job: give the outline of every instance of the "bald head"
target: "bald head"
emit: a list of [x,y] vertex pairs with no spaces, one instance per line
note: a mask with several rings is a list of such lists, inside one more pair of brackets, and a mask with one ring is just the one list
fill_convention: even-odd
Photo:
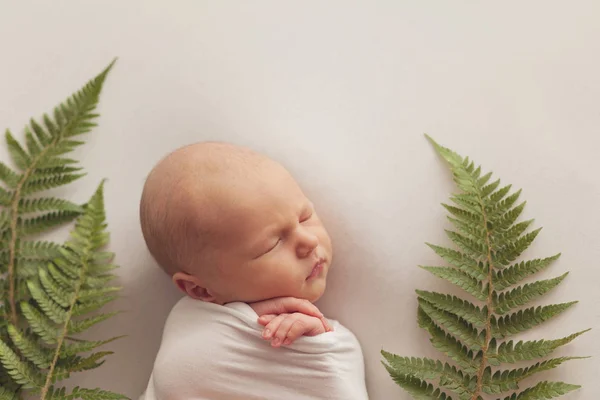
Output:
[[223,193],[227,188],[247,181],[256,175],[262,164],[276,164],[267,158],[246,148],[225,143],[204,142],[190,145],[177,149],[159,162],[150,173],[144,186],[140,207],[140,218],[143,235],[149,250],[161,267],[171,276],[178,271],[188,271],[189,265],[204,262],[210,257],[210,244],[218,234],[218,208],[222,206]]

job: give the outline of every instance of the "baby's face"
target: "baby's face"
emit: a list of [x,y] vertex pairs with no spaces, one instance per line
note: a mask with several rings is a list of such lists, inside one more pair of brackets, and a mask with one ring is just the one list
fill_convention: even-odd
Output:
[[222,231],[214,247],[214,258],[219,270],[206,284],[220,302],[240,301],[251,302],[282,296],[290,296],[315,301],[324,293],[328,271],[332,260],[332,246],[330,238],[311,203],[288,172],[279,167],[265,169],[258,180],[249,182],[244,179],[228,184],[224,191],[224,200],[219,210],[219,224]]

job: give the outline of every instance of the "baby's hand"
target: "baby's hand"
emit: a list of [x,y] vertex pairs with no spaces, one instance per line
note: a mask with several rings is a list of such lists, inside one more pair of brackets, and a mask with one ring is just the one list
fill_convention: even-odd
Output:
[[271,340],[272,347],[279,347],[282,345],[290,345],[298,338],[302,336],[315,336],[329,331],[332,329],[327,329],[323,320],[318,318],[301,313],[294,313],[292,314],[285,313],[277,315],[272,314],[261,316],[258,321],[261,325],[265,326],[262,336],[265,340]]

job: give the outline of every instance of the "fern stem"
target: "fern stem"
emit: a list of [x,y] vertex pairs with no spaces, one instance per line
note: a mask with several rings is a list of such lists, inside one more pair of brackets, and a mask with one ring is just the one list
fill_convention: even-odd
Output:
[[58,339],[54,356],[49,368],[49,369],[44,386],[41,391],[40,400],[46,400],[49,389],[53,382],[52,381],[54,370],[59,358],[61,349],[65,339],[67,337],[69,324],[72,317],[73,310],[78,299],[79,293],[85,279],[85,275],[87,271],[87,259],[82,264],[82,266],[77,284],[68,310],[62,332]]
[[[16,187],[11,206],[11,217],[10,230],[11,238],[9,244],[9,257],[8,268],[9,290],[9,299],[11,316],[10,317],[11,322],[16,328],[18,325],[18,316],[16,306],[16,270],[15,266],[16,254],[17,235],[18,211],[19,205],[21,198],[21,191],[24,185],[35,168],[40,159],[42,159],[49,150],[56,145],[61,137],[61,135],[57,135],[48,146],[41,151],[32,161],[29,167],[24,171],[23,176]],[[68,123],[65,128],[69,126]]]
[[494,312],[493,301],[493,266],[491,250],[492,249],[490,237],[490,232],[487,225],[488,218],[485,209],[485,205],[480,193],[478,193],[478,197],[482,210],[484,228],[486,232],[487,258],[488,266],[488,295],[486,303],[487,305],[487,314],[485,324],[486,335],[484,343],[482,347],[482,356],[480,366],[477,372],[477,381],[475,390],[470,400],[478,400],[482,391],[483,385],[483,377],[487,364],[487,354],[492,337],[492,333],[491,320]]

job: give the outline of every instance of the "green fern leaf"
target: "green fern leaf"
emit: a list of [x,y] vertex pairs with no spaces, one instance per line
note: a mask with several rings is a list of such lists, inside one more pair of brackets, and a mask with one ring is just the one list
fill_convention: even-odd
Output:
[[463,209],[448,205],[442,204],[447,210],[459,220],[468,224],[481,225],[484,220],[482,216],[472,212]]
[[445,230],[447,235],[458,247],[462,249],[465,254],[475,259],[481,259],[486,257],[488,252],[486,244],[478,240],[473,240],[456,232],[448,230]]
[[539,358],[543,358],[549,355],[556,349],[561,346],[565,345],[584,333],[590,331],[588,330],[581,331],[560,339],[550,340],[525,341],[520,341],[515,344],[512,340],[501,344],[496,348],[492,348],[488,353],[488,358],[493,365],[499,365],[499,363],[516,363],[516,362],[532,360]]
[[111,274],[103,274],[96,276],[88,276],[85,283],[82,288],[85,289],[94,289],[106,287],[108,283],[115,279],[115,276]]
[[481,245],[486,245],[487,231],[481,227],[471,223],[467,223],[463,221],[447,216],[448,220],[466,237],[472,241],[477,243]]
[[16,353],[8,346],[4,342],[0,340],[0,361],[5,369],[15,382],[27,389],[33,389],[41,387],[43,384],[42,377],[39,372],[28,363],[20,360]]
[[17,392],[4,387],[0,386],[0,400],[17,400],[18,398]]
[[427,243],[427,244],[435,253],[453,266],[464,272],[473,278],[480,280],[484,279],[487,274],[487,269],[481,264],[469,257],[461,253],[451,249]]
[[23,195],[29,195],[38,192],[51,189],[65,185],[70,183],[86,175],[84,174],[63,174],[49,177],[41,178],[35,180],[31,180],[24,184],[22,190]]
[[19,247],[19,257],[31,259],[35,259],[50,260],[60,256],[60,245],[52,242],[42,241],[21,241]]
[[36,366],[41,369],[45,369],[48,368],[52,359],[52,353],[49,348],[44,347],[29,335],[24,334],[11,325],[9,325],[7,330],[13,343],[20,353]]
[[433,346],[450,357],[453,360],[462,368],[464,373],[471,375],[477,371],[479,360],[475,358],[475,354],[463,345],[451,335],[446,333],[436,325],[428,315],[419,307],[418,312],[418,321],[420,327],[428,331],[431,336],[430,340]]
[[54,157],[46,155],[38,159],[37,166],[40,169],[48,169],[66,166],[69,165],[73,165],[79,162],[70,158],[58,157]]
[[19,181],[23,178],[21,175],[15,172],[5,164],[2,162],[0,162],[0,181],[4,182],[9,188],[14,189],[18,186]]
[[387,362],[382,363],[391,372],[392,376],[408,376],[422,380],[428,380],[439,379],[441,387],[456,392],[460,398],[468,398],[472,393],[468,382],[472,379],[467,375],[463,375],[456,367],[452,366],[447,363],[443,364],[439,361],[423,358],[417,358],[399,357],[388,352],[382,351],[381,353]]
[[538,229],[519,238],[513,242],[507,242],[503,247],[492,253],[492,260],[496,263],[502,265],[507,265],[513,261],[523,253],[530,245],[535,239],[541,230],[541,228]]
[[[16,258],[17,272],[17,278],[21,280],[26,280],[37,275],[38,271],[45,268],[48,261],[44,259],[34,259]],[[24,292],[29,293],[29,291],[27,290]]]
[[518,383],[523,380],[537,373],[553,369],[557,367],[564,362],[575,359],[580,359],[583,357],[562,357],[548,360],[543,362],[537,363],[531,367],[500,371],[496,371],[493,376],[484,378],[484,383],[483,390],[489,394],[500,393],[504,391],[515,390],[519,389]]
[[56,366],[56,370],[54,380],[62,380],[70,377],[71,373],[84,371],[94,369],[102,365],[104,362],[103,358],[114,353],[109,351],[101,352],[94,353],[87,357],[70,357],[60,360],[59,361]]
[[21,309],[28,323],[32,330],[44,340],[44,342],[51,345],[56,343],[60,333],[50,319],[44,315],[34,307],[28,303],[22,302],[21,305]]
[[548,267],[551,263],[559,258],[561,254],[557,254],[557,255],[543,259],[537,259],[525,262],[522,262],[514,265],[501,271],[494,271],[493,280],[494,289],[499,290],[503,290],[520,282],[530,276]]
[[83,213],[83,208],[81,206],[66,200],[49,197],[50,198],[21,199],[19,206],[19,214],[48,211],[60,211],[75,212],[79,214]]
[[508,397],[505,397],[504,400],[528,400],[551,399],[565,394],[578,389],[582,386],[568,384],[561,382],[549,382],[545,381],[537,384],[531,388],[525,390],[518,394],[514,394]]
[[118,312],[111,312],[77,321],[70,321],[68,331],[69,334],[75,334],[80,333],[88,329],[92,326],[104,321],[120,313]]
[[486,210],[494,209],[491,207],[495,207],[509,192],[512,187],[510,184],[503,187],[490,195],[488,198],[484,199],[484,201],[486,205]]
[[440,267],[420,267],[430,272],[438,277],[456,285],[460,287],[478,299],[484,301],[487,299],[486,288],[482,287],[480,283],[466,274],[454,268]]
[[[14,197],[14,192],[5,190],[4,188],[0,187],[0,206],[8,207],[11,205],[13,197]],[[1,228],[3,226],[1,225],[0,225]]]
[[522,213],[527,202],[523,202],[517,206],[501,216],[496,220],[492,222],[492,227],[491,231],[495,234],[508,230],[516,221]]
[[[492,219],[509,211],[520,196],[522,192],[521,189],[516,192],[505,199],[499,201],[493,202],[493,204],[485,208],[486,212],[490,219]],[[507,193],[502,193],[503,198]]]
[[47,317],[57,324],[63,323],[67,320],[68,316],[66,311],[60,305],[53,301],[51,297],[47,295],[39,284],[31,280],[26,283],[32,296]]
[[22,170],[27,169],[31,162],[30,158],[25,151],[18,142],[13,136],[9,130],[6,130],[5,137],[10,155],[15,165]]
[[105,305],[117,299],[119,296],[106,296],[100,299],[94,299],[83,302],[75,305],[71,314],[75,317],[81,316],[100,309]]
[[448,396],[438,388],[434,387],[432,384],[428,384],[427,382],[409,375],[402,375],[395,372],[392,368],[385,366],[393,380],[401,387],[407,391],[415,400],[452,400],[451,396]]
[[491,240],[491,244],[493,248],[501,248],[507,243],[515,242],[530,226],[534,221],[534,219],[530,219],[516,224],[507,230],[503,232],[497,232],[490,236]]
[[108,294],[120,291],[123,288],[114,286],[114,287],[108,286],[110,287],[96,288],[85,290],[80,290],[78,298],[81,301],[86,301],[92,299],[96,299],[99,297],[103,297]]
[[477,197],[471,194],[462,195],[458,194],[459,195],[452,196],[451,199],[455,204],[467,211],[473,213],[477,215],[482,215],[483,213],[482,206]]
[[69,211],[56,211],[44,214],[40,216],[21,220],[19,225],[20,235],[30,235],[39,233],[53,228],[75,219],[80,213]]
[[498,314],[504,314],[513,309],[524,305],[533,300],[538,298],[558,285],[568,274],[568,272],[558,277],[551,279],[539,281],[533,283],[518,287],[508,292],[501,293],[494,300],[494,311]]
[[478,331],[470,324],[461,318],[456,316],[453,314],[436,309],[434,306],[424,300],[419,300],[419,305],[422,311],[433,321],[438,325],[443,327],[471,350],[476,352],[482,349],[484,338],[480,336]]
[[573,305],[577,303],[577,301],[546,306],[542,307],[533,307],[523,310],[498,318],[492,317],[491,323],[493,336],[498,338],[502,338],[519,333],[523,332],[548,320],[560,314],[565,311]]
[[93,400],[120,400],[129,399],[125,396],[112,392],[99,389],[85,389],[77,387],[73,389],[71,400],[72,399]]
[[40,282],[46,293],[53,301],[62,307],[66,309],[70,306],[74,293],[71,288],[62,286],[52,278],[51,274],[42,269],[38,271]]
[[73,283],[73,279],[68,275],[64,274],[54,263],[49,263],[47,268],[49,273],[52,277],[55,282],[64,290],[68,290],[72,292],[71,288]]
[[[560,255],[509,265],[522,255],[537,237],[541,229],[527,232],[534,220],[518,221],[527,203],[519,200],[523,190],[510,194],[511,185],[500,186],[500,179],[492,180],[492,172],[482,175],[482,169],[467,157],[463,158],[453,151],[438,144],[427,136],[439,154],[448,162],[454,181],[462,192],[449,196],[454,205],[442,204],[449,213],[448,219],[456,227],[456,231],[445,231],[459,251],[427,244],[451,266],[426,266],[422,268],[468,292],[481,302],[479,306],[454,296],[417,290],[419,306],[417,316],[419,326],[429,332],[433,346],[451,358],[458,365],[447,369],[442,362],[428,359],[401,357],[382,351],[383,364],[396,382],[416,398],[432,398],[427,381],[436,380],[445,395],[457,395],[459,400],[483,400],[483,396],[519,390],[520,382],[536,373],[553,369],[565,361],[581,357],[562,357],[541,361],[524,368],[502,369],[503,364],[534,360],[548,356],[557,348],[568,343],[586,331],[578,332],[564,338],[548,341],[500,341],[504,338],[528,330],[560,314],[577,302],[516,310],[545,294],[564,280],[566,274],[553,279],[537,281],[513,288],[522,281],[545,268]],[[544,382],[504,400],[553,398],[575,387],[566,384]]]
[[471,324],[478,328],[484,327],[487,315],[487,308],[482,309],[467,301],[454,296],[431,292],[416,290],[419,297],[428,302],[440,310],[447,312],[462,318]]
[[107,340],[99,341],[89,341],[81,340],[83,341],[78,341],[74,344],[70,345],[64,345],[61,349],[61,357],[67,357],[74,356],[81,353],[85,353],[93,350],[99,347],[119,339],[123,338],[125,336],[117,336],[119,337],[114,337]]

